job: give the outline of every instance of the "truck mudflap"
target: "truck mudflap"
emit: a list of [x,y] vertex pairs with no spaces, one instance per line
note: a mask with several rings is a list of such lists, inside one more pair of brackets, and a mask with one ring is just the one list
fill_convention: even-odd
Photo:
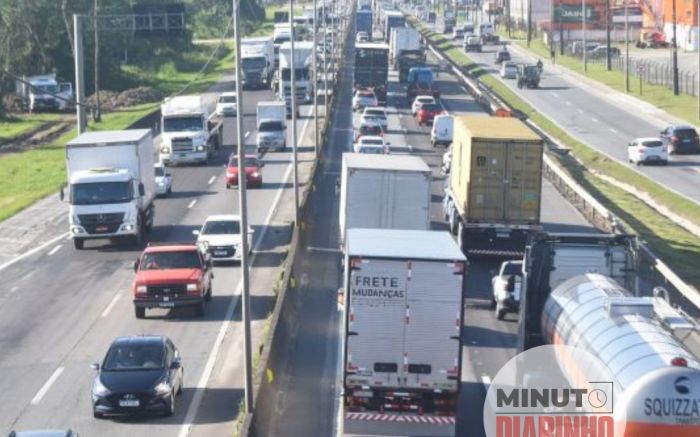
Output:
[[523,228],[463,226],[460,222],[458,229],[458,240],[462,251],[469,257],[484,258],[482,257],[505,258],[514,259],[523,257],[529,236],[540,229],[539,227],[521,227]]

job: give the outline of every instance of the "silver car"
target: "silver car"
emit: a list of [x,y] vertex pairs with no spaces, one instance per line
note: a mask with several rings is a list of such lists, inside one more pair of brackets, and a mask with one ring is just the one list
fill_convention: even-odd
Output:
[[172,175],[170,174],[162,163],[155,163],[154,166],[155,179],[156,187],[156,195],[160,196],[164,196],[168,195],[172,193],[172,184],[173,182]]

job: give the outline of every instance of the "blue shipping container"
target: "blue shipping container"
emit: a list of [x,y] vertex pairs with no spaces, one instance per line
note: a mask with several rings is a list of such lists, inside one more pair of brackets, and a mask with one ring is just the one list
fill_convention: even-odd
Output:
[[371,11],[356,11],[356,32],[362,31],[367,32],[371,39],[372,33],[372,20],[373,16]]

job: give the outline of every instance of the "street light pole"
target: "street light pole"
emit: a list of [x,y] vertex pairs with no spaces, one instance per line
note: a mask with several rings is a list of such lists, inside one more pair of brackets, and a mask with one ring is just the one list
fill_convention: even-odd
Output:
[[698,52],[698,83],[697,91],[698,95],[698,117],[700,120],[700,0],[698,0],[696,12],[697,18],[697,22],[698,30],[696,34],[696,48]]
[[299,201],[298,178],[297,145],[297,107],[296,90],[295,40],[297,33],[295,28],[293,19],[294,15],[294,0],[289,0],[289,23],[291,32],[290,45],[290,89],[291,109],[292,131],[293,167],[294,216],[294,226],[299,227]]
[[244,349],[245,407],[247,413],[252,413],[254,407],[253,398],[251,345],[250,306],[249,263],[248,256],[250,249],[248,245],[248,221],[246,192],[245,149],[243,130],[243,100],[241,81],[241,38],[240,15],[240,1],[233,0],[233,12],[235,44],[235,80],[237,114],[236,118],[237,128],[237,152],[238,168],[239,204],[241,231],[241,247],[242,299],[242,316],[244,327]]
[[630,91],[629,77],[630,73],[629,70],[629,25],[628,2],[630,0],[624,0],[625,26],[624,25],[625,35],[625,60],[624,64],[625,76],[625,87],[626,93]]
[[317,1],[313,0],[313,12],[314,16],[313,21],[313,45],[312,50],[313,86],[312,84],[313,98],[314,124],[314,150],[317,157],[319,156],[318,133],[318,107],[317,102],[318,98],[317,85],[318,85],[317,74],[318,55],[317,50],[317,30],[318,20]]
[[586,17],[585,0],[582,0],[582,29],[583,51],[583,60],[584,72],[587,72],[587,57],[586,34]]
[[679,96],[679,73],[678,68],[677,45],[677,35],[676,0],[673,0],[672,5],[673,34],[672,49],[672,57],[673,91],[674,95]]
[[[611,71],[612,67],[611,56],[611,21],[610,17],[611,13],[610,6],[610,0],[606,0],[606,40],[607,50],[606,55],[607,53],[607,62],[606,66],[608,71]],[[625,0],[626,5],[627,0]]]
[[83,64],[84,55],[83,51],[82,28],[81,16],[77,14],[73,14],[74,46],[75,79],[76,87],[76,108],[77,126],[78,134],[82,134],[86,129],[87,122],[85,102],[85,90]]

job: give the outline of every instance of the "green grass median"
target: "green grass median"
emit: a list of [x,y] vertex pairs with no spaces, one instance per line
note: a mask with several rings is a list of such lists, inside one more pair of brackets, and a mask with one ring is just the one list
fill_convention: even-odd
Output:
[[574,157],[556,157],[563,167],[598,200],[638,233],[641,239],[648,242],[652,250],[667,263],[684,279],[695,286],[700,286],[700,273],[697,269],[697,260],[700,255],[700,239],[674,223],[636,197],[596,176],[594,172],[599,172],[648,194],[654,201],[690,222],[700,226],[700,205],[670,191],[626,166],[609,158],[574,138],[547,118],[538,112],[498,79],[490,74],[480,65],[467,56],[461,48],[456,47],[442,35],[434,32],[410,17],[409,21],[427,37],[433,45],[441,50],[473,77],[477,77],[481,82],[490,87],[513,108],[521,112],[549,135],[569,147]]

